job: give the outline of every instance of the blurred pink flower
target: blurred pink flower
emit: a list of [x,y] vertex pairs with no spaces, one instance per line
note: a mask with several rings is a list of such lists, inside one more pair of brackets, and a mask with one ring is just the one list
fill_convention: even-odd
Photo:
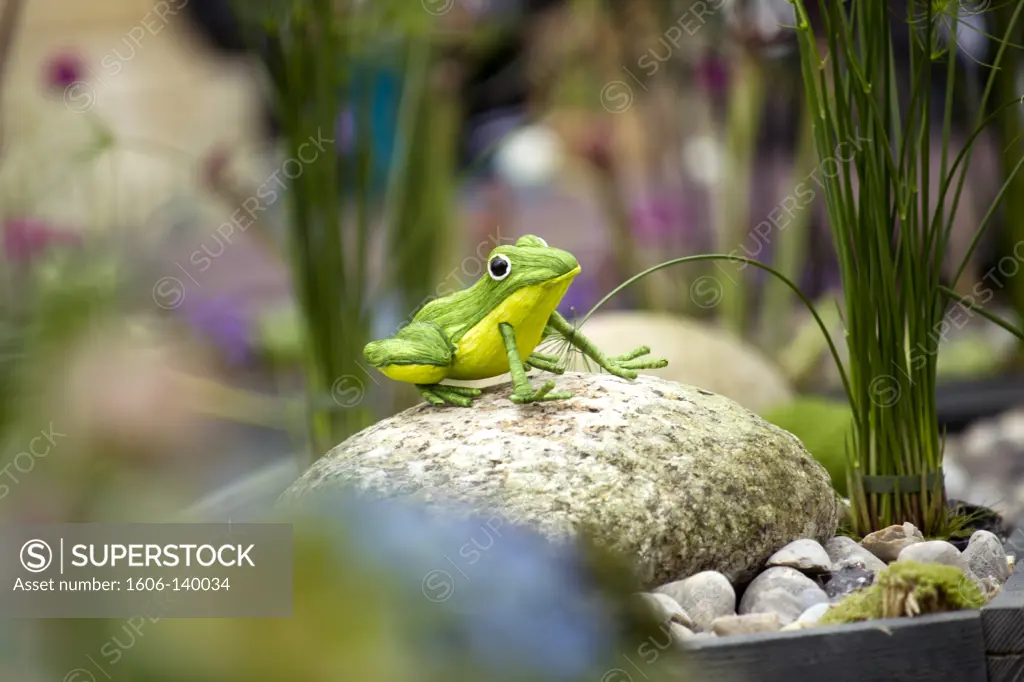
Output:
[[201,159],[200,177],[202,186],[209,189],[219,189],[224,187],[227,183],[232,154],[230,149],[224,145],[216,145]]
[[45,75],[45,83],[47,88],[57,91],[62,92],[74,83],[85,79],[83,75],[85,68],[84,62],[80,56],[72,52],[62,52],[53,56],[47,61]]
[[7,259],[16,262],[22,262],[30,260],[55,244],[70,244],[79,243],[80,239],[79,235],[71,231],[55,228],[44,220],[36,218],[10,218],[3,223],[2,234],[3,251]]

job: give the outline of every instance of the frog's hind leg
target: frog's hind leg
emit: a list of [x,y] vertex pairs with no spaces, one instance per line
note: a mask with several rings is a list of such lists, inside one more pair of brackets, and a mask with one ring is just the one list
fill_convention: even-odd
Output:
[[470,407],[473,399],[481,394],[481,390],[476,388],[438,384],[417,384],[417,389],[428,403],[438,406],[448,404],[464,407]]
[[534,352],[529,357],[525,365],[526,369],[534,368],[545,371],[557,374],[563,374],[566,370],[565,366],[561,363],[558,357],[550,355]]
[[389,378],[409,383],[429,385],[438,383],[447,376],[450,367],[454,360],[454,347],[437,324],[429,322],[412,322],[397,333],[395,337],[367,344],[364,350],[366,360]]

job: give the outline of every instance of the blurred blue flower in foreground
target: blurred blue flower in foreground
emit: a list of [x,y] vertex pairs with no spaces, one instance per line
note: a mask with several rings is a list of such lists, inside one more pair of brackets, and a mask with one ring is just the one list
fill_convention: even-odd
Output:
[[[418,508],[403,499],[378,500],[352,492],[308,494],[299,501],[293,498],[264,520],[291,522],[294,531],[293,608],[290,619],[160,619],[146,636],[145,645],[125,654],[117,665],[117,679],[157,682],[336,682],[354,680],[373,682],[592,682],[614,678],[631,663],[647,682],[695,679],[679,675],[669,643],[655,650],[650,642],[666,640],[664,631],[654,634],[655,624],[636,613],[635,586],[620,561],[585,541],[555,543],[501,515],[475,515],[458,508]],[[101,647],[103,640],[124,632],[124,621],[89,622],[87,632],[94,643],[61,661],[49,661],[55,680]],[[70,651],[68,641],[48,641],[54,651]]]
[[620,643],[625,624],[621,616],[613,615],[612,602],[581,547],[571,542],[554,543],[503,514],[473,515],[459,509],[443,516],[397,500],[379,500],[364,496],[349,499],[334,495],[317,498],[309,510],[340,522],[346,539],[346,561],[367,562],[371,573],[384,576],[391,592],[401,603],[425,606],[425,621],[407,635],[422,658],[438,663],[459,661],[475,670],[488,671],[487,679],[572,680],[599,679]]

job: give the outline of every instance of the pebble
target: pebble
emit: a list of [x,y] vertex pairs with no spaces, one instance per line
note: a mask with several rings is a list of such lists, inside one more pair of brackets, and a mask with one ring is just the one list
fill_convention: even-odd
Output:
[[670,622],[669,626],[672,639],[677,642],[681,642],[695,637],[695,633],[688,628],[675,622]]
[[772,567],[757,576],[746,589],[739,606],[739,613],[744,614],[772,612],[778,614],[783,624],[788,624],[798,619],[807,609],[816,604],[828,601],[828,596],[815,582],[795,569],[787,567]]
[[948,542],[939,540],[932,540],[906,546],[898,555],[897,561],[914,561],[924,563],[934,563],[953,566],[963,569],[967,567],[962,554],[955,546]]
[[816,623],[807,622],[797,620],[783,627],[780,631],[789,631],[802,630],[812,628],[816,626]]
[[910,545],[900,552],[897,561],[915,561],[923,563],[933,563],[953,566],[960,569],[965,575],[987,594],[990,589],[971,569],[961,552],[949,542],[936,540]]
[[796,622],[807,623],[816,623],[832,605],[828,603],[819,603],[809,608],[798,618]]
[[837,570],[848,566],[859,565],[871,571],[876,572],[884,569],[886,564],[851,538],[844,536],[836,536],[827,542],[824,547],[833,564],[833,570]]
[[979,530],[973,534],[962,556],[973,573],[983,580],[992,578],[1001,583],[1009,577],[1009,569],[1006,557],[1006,552],[998,537],[989,531]]
[[718,636],[744,635],[777,631],[784,627],[777,613],[752,613],[751,614],[726,616],[715,619],[712,624],[712,629]]
[[780,566],[793,568],[807,574],[819,574],[829,572],[832,566],[831,559],[821,544],[811,539],[801,539],[789,543],[770,557],[767,562],[767,566],[771,567]]
[[873,585],[876,573],[867,569],[862,565],[851,564],[841,568],[833,574],[831,579],[825,586],[824,590],[833,603],[858,590]]
[[636,597],[642,600],[650,610],[660,625],[666,622],[675,623],[690,629],[694,627],[693,621],[677,601],[667,594],[661,593],[637,593]]
[[910,523],[905,523],[901,525],[893,525],[865,536],[860,545],[869,551],[879,559],[887,563],[895,561],[903,549],[910,545],[924,542],[924,538],[920,530]]
[[667,595],[677,602],[685,613],[691,618],[697,633],[710,631],[712,622],[718,617],[736,614],[736,593],[730,581],[721,573],[714,571],[705,571],[681,580],[657,587],[653,592]]

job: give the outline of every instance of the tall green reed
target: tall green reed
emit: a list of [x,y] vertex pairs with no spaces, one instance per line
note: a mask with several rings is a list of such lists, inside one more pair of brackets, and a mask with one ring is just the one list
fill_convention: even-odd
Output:
[[[940,275],[973,144],[986,121],[980,121],[961,153],[951,159],[950,137],[955,86],[960,3],[943,0],[912,0],[905,25],[911,39],[910,93],[904,98],[896,63],[890,10],[885,3],[819,1],[818,36],[802,0],[794,0],[804,85],[814,118],[814,136],[819,158],[831,160],[834,171],[822,174],[829,220],[840,265],[849,355],[849,398],[855,421],[850,449],[849,487],[853,512],[853,532],[864,533],[898,522],[912,521],[928,536],[949,531],[942,471],[943,438],[938,426],[935,396],[936,360],[940,342],[950,327],[948,299],[956,295],[942,286]],[[992,64],[982,103],[983,112],[1023,6],[1018,3]],[[942,139],[940,195],[933,201],[929,194],[932,131],[940,130]],[[934,112],[931,100],[933,69],[944,68],[946,76],[943,112]],[[957,269],[957,280],[996,206],[986,216],[967,255]],[[1008,173],[1007,185],[1018,172],[1020,164]],[[819,52],[819,38],[827,45],[827,55]],[[968,299],[961,310],[977,310]]]

